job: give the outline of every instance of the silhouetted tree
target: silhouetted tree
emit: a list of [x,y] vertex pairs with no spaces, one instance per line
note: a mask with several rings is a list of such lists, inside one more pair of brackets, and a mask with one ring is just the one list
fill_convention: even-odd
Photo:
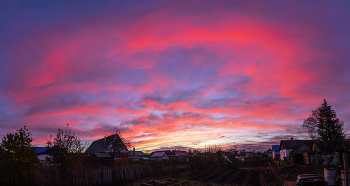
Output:
[[328,140],[335,140],[344,139],[345,135],[343,131],[343,122],[338,119],[340,118],[337,118],[336,113],[326,101],[325,98],[323,104],[315,110],[313,110],[311,115],[307,118],[304,121],[302,127],[308,132],[310,137],[313,139],[317,139],[325,141]]
[[7,179],[12,176],[16,173],[22,175],[27,174],[27,177],[30,176],[30,169],[33,169],[39,162],[36,151],[35,152],[35,147],[31,144],[33,140],[32,139],[31,134],[25,126],[13,134],[9,133],[6,137],[2,138],[2,141],[0,145],[0,156],[2,157],[2,161],[0,163],[0,173],[3,179],[0,181],[0,185],[7,185]]
[[242,150],[240,150],[239,153],[240,156],[245,157],[246,155],[246,150],[244,149]]
[[234,146],[229,150],[228,159],[231,161],[236,161],[236,156],[238,156],[239,151],[238,151],[236,146]]
[[86,146],[86,144],[83,144],[79,138],[75,134],[68,130],[69,124],[67,124],[67,128],[64,130],[59,129],[55,138],[51,141],[52,135],[47,142],[47,147],[50,153],[51,157],[46,160],[51,164],[53,164],[59,167],[61,172],[61,176],[64,176],[66,172],[82,168],[83,159],[82,158],[82,153]]

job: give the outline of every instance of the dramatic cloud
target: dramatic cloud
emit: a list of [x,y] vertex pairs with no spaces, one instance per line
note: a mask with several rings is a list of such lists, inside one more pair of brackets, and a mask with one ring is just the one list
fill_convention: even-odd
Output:
[[307,135],[301,127],[303,120],[326,99],[345,123],[345,132],[350,134],[349,117],[350,68],[348,46],[350,42],[350,4],[345,2],[312,2],[303,4],[290,2],[263,1],[176,1],[133,1],[75,2],[19,1],[0,2],[0,137],[26,125],[33,135],[35,145],[45,145],[45,139],[67,124],[84,141],[92,142],[115,128],[120,129],[125,137],[130,139],[138,150],[203,148],[207,144],[222,144],[226,149],[235,145],[239,148],[250,148],[264,151],[284,138],[307,139]]

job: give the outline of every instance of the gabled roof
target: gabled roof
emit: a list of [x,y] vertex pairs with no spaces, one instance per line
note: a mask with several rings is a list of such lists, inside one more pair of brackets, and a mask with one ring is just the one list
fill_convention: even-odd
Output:
[[[294,147],[292,151],[292,152],[296,152],[299,150],[297,149],[301,149],[299,148],[303,146],[304,145],[308,145],[304,143],[300,143]],[[311,148],[309,145],[310,149],[311,149]]]
[[170,150],[167,150],[163,151],[156,151],[151,153],[150,155],[151,157],[154,153],[159,152],[164,152],[169,156],[173,155],[173,154]]
[[164,154],[167,155],[166,152],[157,152],[153,153],[154,154],[150,157],[162,157]]
[[323,152],[328,152],[341,151],[343,150],[342,146],[343,142],[342,140],[335,140],[333,141],[315,141],[312,147],[312,151]]
[[280,147],[280,145],[272,145],[273,152],[274,151],[279,151]]
[[306,145],[310,147],[311,148],[313,143],[307,142],[302,142],[298,144],[293,148],[293,151],[297,151],[298,149],[304,145]]
[[55,146],[53,148],[52,146],[49,150],[47,147],[34,147],[34,148],[37,153],[37,155],[46,155],[53,154],[57,154],[57,149],[58,151],[59,147]]
[[[316,140],[307,140],[306,142],[302,142],[296,145],[290,153],[292,154],[299,153],[307,153],[311,151],[312,149],[313,142],[318,141]],[[308,148],[303,147],[305,144],[307,147]],[[311,141],[312,143],[309,142]],[[302,147],[304,148],[301,148]]]
[[114,135],[109,136],[95,141],[91,143],[91,144],[87,150],[86,149],[86,153],[99,153],[108,152],[103,146],[103,145],[105,142],[106,141],[112,141],[114,137],[118,141],[121,146],[121,152],[125,153],[129,152],[128,151],[125,145],[120,138],[118,134],[114,134]]
[[286,149],[294,149],[295,147],[296,146],[300,144],[300,143],[304,144],[308,144],[306,145],[311,146],[314,140],[281,140],[280,145],[280,146],[279,150]]
[[180,155],[190,155],[185,151],[176,150],[175,152],[179,154]]
[[[135,151],[135,155],[144,156],[146,156],[146,154],[141,151]],[[129,155],[134,155],[134,151],[129,151]]]

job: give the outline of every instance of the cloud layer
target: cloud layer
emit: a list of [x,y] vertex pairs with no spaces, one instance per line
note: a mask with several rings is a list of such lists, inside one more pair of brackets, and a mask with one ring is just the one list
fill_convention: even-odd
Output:
[[45,144],[45,139],[67,124],[83,140],[92,142],[114,128],[122,129],[123,135],[132,140],[136,148],[146,150],[170,148],[201,148],[210,143],[220,143],[226,148],[236,145],[240,148],[253,148],[257,150],[265,150],[283,139],[308,137],[301,127],[303,120],[326,99],[338,113],[339,118],[345,121],[345,132],[349,132],[349,112],[350,70],[348,49],[350,26],[350,3],[326,2],[302,4],[250,1],[241,2],[229,1],[136,1],[132,2],[112,1],[91,3],[73,2],[21,1],[0,3],[0,135],[4,136],[25,125],[33,133],[34,143],[41,145]]

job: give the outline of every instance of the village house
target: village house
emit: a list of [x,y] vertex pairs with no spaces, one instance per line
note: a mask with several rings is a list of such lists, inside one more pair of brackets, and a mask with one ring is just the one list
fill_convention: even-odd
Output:
[[304,154],[306,154],[310,152],[312,145],[314,141],[312,140],[303,140],[305,141],[301,142],[293,148],[289,155],[290,155],[290,160],[291,164],[304,164]]
[[133,151],[129,151],[129,159],[133,162],[140,161],[138,160],[142,159],[146,158],[146,154],[141,151],[135,151],[135,148],[133,148]]
[[193,155],[190,155],[185,151],[176,150],[175,153],[175,154],[179,154],[176,156],[178,156],[177,160],[179,161],[177,162],[184,163],[189,161],[189,158],[193,157],[191,156]]
[[100,155],[102,154],[94,154],[97,153],[106,153],[110,156],[112,156],[114,151],[114,157],[110,157],[114,160],[115,163],[127,163],[129,160],[129,156],[128,158],[129,153],[125,145],[121,139],[120,138],[118,134],[114,134],[114,135],[109,136],[92,142],[91,144],[85,152],[86,155],[90,156],[94,156],[98,158],[108,158],[105,156]]
[[338,164],[342,162],[343,156],[343,141],[341,140],[337,140],[333,141],[314,141],[311,148],[310,152],[304,154],[304,162],[307,164],[318,164],[327,165],[327,163],[330,165]]
[[169,157],[167,153],[163,151],[164,152],[156,152],[152,153],[152,155],[150,157],[150,161],[158,162],[167,161],[169,160]]
[[174,153],[170,150],[165,150],[163,151],[157,151],[151,152],[149,156],[152,156],[154,153],[159,152],[165,152],[168,156],[172,156],[173,154]]
[[[293,150],[294,148],[300,144],[306,144],[299,147],[302,149],[303,148],[308,148],[305,146],[310,146],[312,144],[313,140],[293,140],[293,136],[290,140],[281,140],[280,145],[279,152],[280,150],[280,159],[284,161],[288,161],[290,156],[290,154]],[[310,145],[305,145],[308,144]]]
[[46,167],[50,165],[47,160],[48,159],[52,158],[53,153],[54,154],[57,154],[57,152],[59,148],[60,147],[54,146],[49,149],[46,147],[34,147],[34,148],[37,153],[37,158],[38,156],[39,161],[43,167]]

